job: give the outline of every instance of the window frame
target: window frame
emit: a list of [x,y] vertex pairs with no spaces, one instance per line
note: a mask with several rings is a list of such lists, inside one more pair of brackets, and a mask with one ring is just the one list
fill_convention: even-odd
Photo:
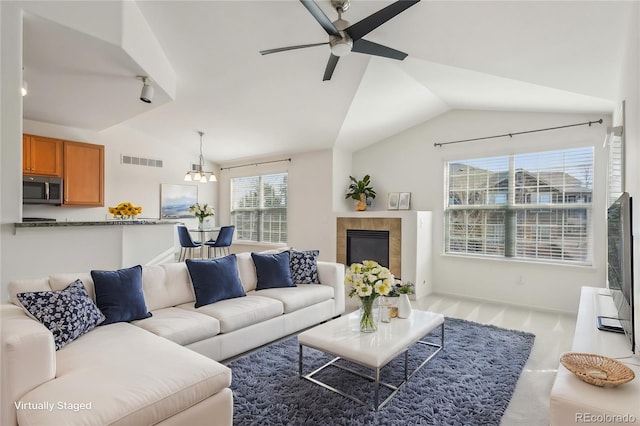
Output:
[[[273,173],[264,173],[259,175],[239,176],[230,179],[230,215],[231,223],[236,226],[236,233],[238,241],[242,242],[260,244],[287,244],[288,234],[288,195],[289,191],[288,176],[288,172],[277,172]],[[235,187],[238,181],[246,181],[252,179],[257,179],[257,206],[241,207],[236,207],[236,194]],[[276,176],[283,179],[284,187],[284,194],[279,194],[285,199],[285,206],[269,206],[265,194],[265,189],[268,184],[264,179],[272,176]],[[248,228],[237,222],[245,217],[238,217],[237,213],[249,213]],[[283,215],[285,220],[276,221],[274,222],[266,220],[267,215],[274,214],[278,214],[281,219]],[[278,241],[273,241],[271,238],[265,239],[266,234],[273,235],[279,235]],[[278,229],[274,231],[266,224],[279,223]],[[248,239],[243,236],[248,232],[251,237],[255,234],[255,239],[251,238]],[[283,190],[282,185],[278,189]]]
[[[592,266],[594,261],[593,238],[594,230],[593,213],[593,179],[595,171],[595,153],[592,145],[534,152],[512,153],[487,157],[477,157],[444,162],[444,220],[443,251],[444,255],[463,256],[491,259],[509,259],[528,262],[545,262],[567,265]],[[553,193],[557,186],[549,184],[550,190],[546,192],[540,183],[545,167],[538,167],[531,171],[524,168],[516,170],[516,160],[523,161],[523,157],[563,154],[574,150],[589,155],[587,177],[580,183],[590,191],[574,191],[584,198],[582,202],[576,202],[576,198],[563,185],[561,194]],[[500,191],[490,181],[489,173],[497,176],[501,173],[505,175],[502,179],[507,181],[507,192]],[[466,166],[466,186],[458,187],[452,186],[452,179],[461,178],[464,174],[454,176],[452,167],[458,167],[460,172]],[[523,182],[527,174],[536,178],[538,191],[526,193],[527,186],[522,184],[516,188],[518,182]],[[508,170],[481,169],[477,164],[498,164],[503,163],[508,162]],[[476,181],[470,183],[470,178],[478,169],[481,182],[484,178],[481,173],[487,173],[486,183],[479,186]],[[574,166],[570,165],[563,169],[565,185],[567,176],[577,179],[568,172]],[[528,213],[535,214],[535,223],[523,219]],[[548,222],[537,223],[540,214],[548,215]],[[464,234],[464,238],[457,238],[453,230],[457,226],[459,235]],[[535,241],[534,255],[528,253],[531,249],[531,241]],[[490,199],[502,200],[506,198],[506,202],[487,203]],[[484,204],[468,204],[474,201],[481,201],[484,195]],[[477,224],[475,236],[468,231]],[[468,219],[472,213],[476,215],[475,223]],[[561,242],[559,249],[550,242]],[[546,250],[548,254],[544,255],[544,241],[547,241]],[[454,215],[464,220],[452,221]],[[463,197],[454,196],[456,192],[462,193]],[[473,250],[474,240],[479,250]],[[570,246],[576,240],[576,249]],[[495,218],[504,215],[502,221]],[[562,197],[559,203],[556,197]],[[521,192],[518,197],[516,189]],[[572,254],[578,258],[571,259]],[[496,228],[502,231],[491,231]],[[551,220],[555,215],[555,223]],[[535,202],[544,200],[549,202]]]

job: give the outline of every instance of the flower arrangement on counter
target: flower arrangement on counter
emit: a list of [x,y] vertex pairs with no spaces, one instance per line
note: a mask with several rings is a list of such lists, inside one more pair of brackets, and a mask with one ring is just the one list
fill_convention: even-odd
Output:
[[347,270],[345,280],[346,284],[350,284],[352,286],[348,297],[360,297],[361,307],[360,329],[364,332],[371,332],[377,330],[377,325],[373,315],[373,305],[377,297],[382,296],[386,296],[391,292],[394,281],[394,277],[391,273],[388,268],[382,266],[375,261],[365,260],[361,263],[353,263]]
[[189,206],[189,212],[193,213],[198,219],[201,224],[206,217],[213,216],[215,215],[215,209],[206,203],[202,205],[198,203]]
[[108,210],[110,214],[112,214],[113,218],[122,219],[134,219],[138,215],[142,213],[142,207],[133,205],[132,203],[127,201],[119,203],[116,207],[109,207]]

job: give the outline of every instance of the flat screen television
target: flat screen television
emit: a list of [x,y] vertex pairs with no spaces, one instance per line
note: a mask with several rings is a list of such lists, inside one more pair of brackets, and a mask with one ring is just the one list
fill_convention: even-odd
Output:
[[608,260],[608,283],[611,294],[618,313],[618,318],[631,347],[632,353],[635,349],[634,311],[633,288],[633,271],[632,200],[628,193],[624,193],[608,208],[607,221],[607,228],[608,242],[607,246]]

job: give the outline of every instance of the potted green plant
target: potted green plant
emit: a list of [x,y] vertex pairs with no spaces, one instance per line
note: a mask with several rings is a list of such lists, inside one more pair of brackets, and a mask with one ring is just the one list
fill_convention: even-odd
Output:
[[351,198],[357,201],[356,207],[356,211],[365,211],[367,207],[367,199],[375,200],[376,193],[371,186],[370,179],[370,175],[365,175],[363,179],[359,180],[350,175],[351,182],[345,195],[345,199]]

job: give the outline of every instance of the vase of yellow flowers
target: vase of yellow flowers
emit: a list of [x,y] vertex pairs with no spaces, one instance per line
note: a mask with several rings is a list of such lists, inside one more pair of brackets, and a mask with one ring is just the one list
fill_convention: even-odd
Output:
[[108,207],[108,210],[114,219],[126,220],[129,219],[135,219],[136,216],[142,213],[142,207],[133,205],[132,203],[127,201],[119,203],[116,207]]
[[379,296],[387,296],[391,290],[394,277],[388,268],[382,266],[375,261],[365,260],[361,263],[354,263],[348,268],[345,279],[346,284],[351,285],[349,297],[357,296],[360,300],[360,332],[376,332],[378,323],[377,318],[375,314],[376,300]]
[[198,229],[203,230],[204,228],[204,221],[207,217],[215,215],[215,209],[206,203],[202,205],[197,203],[189,206],[189,211],[195,215],[198,219]]

